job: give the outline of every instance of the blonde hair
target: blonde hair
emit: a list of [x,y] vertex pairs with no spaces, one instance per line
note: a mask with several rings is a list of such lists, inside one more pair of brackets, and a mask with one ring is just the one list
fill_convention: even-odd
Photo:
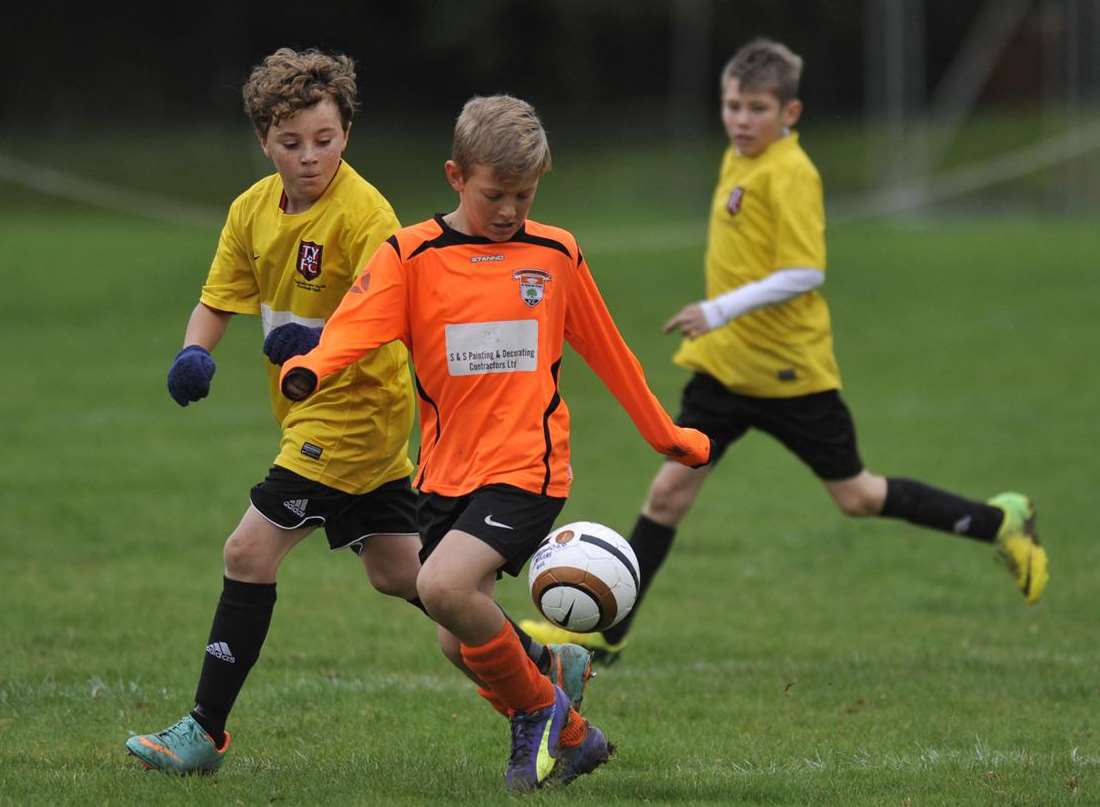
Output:
[[803,62],[802,58],[781,43],[765,38],[757,38],[741,47],[723,69],[720,84],[723,91],[730,79],[737,78],[742,89],[773,92],[782,104],[797,98]]
[[509,179],[538,178],[551,169],[551,155],[546,133],[533,107],[526,102],[508,95],[495,95],[486,97],[476,96],[467,101],[456,121],[451,158],[466,174],[476,163],[491,167],[499,177]]
[[337,104],[345,133],[357,108],[357,88],[354,62],[350,57],[340,54],[325,54],[314,48],[299,52],[289,48],[280,48],[254,67],[242,90],[245,111],[260,136],[265,138],[270,127],[306,108],[310,108],[328,96]]

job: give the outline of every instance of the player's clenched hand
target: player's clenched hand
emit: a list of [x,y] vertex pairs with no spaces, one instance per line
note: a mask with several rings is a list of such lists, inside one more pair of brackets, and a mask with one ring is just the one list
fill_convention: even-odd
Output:
[[309,396],[317,388],[317,375],[304,367],[295,367],[288,372],[282,381],[281,388],[284,396],[294,401],[300,401]]
[[691,468],[698,468],[707,465],[712,459],[715,446],[714,441],[704,433],[694,428],[686,427],[675,427],[680,441],[665,453],[669,458],[681,464]]
[[291,357],[308,353],[319,343],[322,327],[311,328],[298,323],[290,322],[272,329],[267,335],[263,344],[263,351],[273,364],[281,365]]
[[706,333],[711,330],[700,303],[693,303],[686,306],[679,312],[665,323],[663,330],[665,334],[677,331],[689,338],[693,339]]
[[202,399],[209,394],[210,382],[216,371],[216,366],[213,358],[206,349],[198,345],[189,345],[177,354],[168,373],[167,384],[170,395],[180,406],[186,406],[191,402]]

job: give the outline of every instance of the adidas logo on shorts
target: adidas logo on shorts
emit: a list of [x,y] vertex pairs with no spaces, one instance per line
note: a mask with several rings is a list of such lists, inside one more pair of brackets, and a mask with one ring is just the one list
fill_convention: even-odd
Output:
[[288,500],[284,501],[284,507],[294,514],[301,518],[305,517],[305,512],[309,502],[309,499],[299,499],[295,500]]
[[223,661],[231,664],[235,664],[236,660],[227,644],[222,641],[209,644],[206,648],[207,653]]

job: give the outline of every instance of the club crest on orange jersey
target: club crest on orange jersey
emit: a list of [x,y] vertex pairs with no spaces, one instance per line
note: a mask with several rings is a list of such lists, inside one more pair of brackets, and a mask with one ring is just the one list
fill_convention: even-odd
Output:
[[741,209],[745,193],[745,189],[741,186],[736,186],[731,192],[726,203],[726,210],[732,215],[736,215]]
[[323,245],[307,241],[300,241],[297,261],[296,270],[311,282],[321,274],[321,268]]
[[513,272],[513,279],[519,281],[520,297],[526,305],[533,308],[539,304],[545,296],[546,284],[552,280],[552,276],[547,272],[537,269],[521,269]]

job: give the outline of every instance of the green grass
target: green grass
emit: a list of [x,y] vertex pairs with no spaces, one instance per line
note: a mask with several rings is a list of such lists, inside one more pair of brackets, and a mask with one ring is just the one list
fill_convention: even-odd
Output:
[[[986,547],[887,521],[857,523],[838,514],[809,472],[767,438],[752,434],[717,468],[650,597],[624,660],[593,682],[586,710],[620,746],[613,764],[562,793],[536,793],[536,803],[733,803],[775,805],[1031,805],[1100,803],[1095,571],[1100,565],[1095,529],[1097,420],[1095,222],[1012,219],[911,225],[838,224],[830,229],[829,297],[847,399],[856,417],[863,456],[872,470],[914,477],[975,497],[1021,488],[1037,498],[1054,578],[1043,603],[1028,609]],[[209,261],[216,234],[69,208],[52,216],[45,201],[9,190],[0,237],[5,246],[3,318],[7,381],[0,405],[7,459],[0,468],[2,594],[0,606],[0,804],[501,803],[508,730],[436,652],[431,627],[409,605],[371,593],[349,554],[329,555],[319,535],[296,551],[281,570],[279,603],[267,646],[233,714],[233,755],[218,777],[180,780],[145,774],[122,752],[127,733],[160,729],[188,709],[220,583],[220,548],[276,450],[277,431],[265,402],[257,321],[236,321],[220,349],[212,398],[182,410],[168,399],[163,380]],[[660,208],[624,192],[617,211],[568,207],[584,184],[564,170],[548,179],[536,215],[570,217],[611,307],[661,398],[675,411],[684,374],[668,362],[676,343],[659,334],[659,322],[702,289],[699,247],[666,246],[631,222],[631,212]],[[575,491],[561,519],[599,519],[627,532],[658,461],[583,362],[570,355],[563,371],[565,395],[574,415]],[[523,582],[508,580],[500,598],[516,617],[534,615]],[[592,183],[594,199],[610,199],[627,171],[611,163],[611,178]],[[698,203],[677,199],[673,217]]]

